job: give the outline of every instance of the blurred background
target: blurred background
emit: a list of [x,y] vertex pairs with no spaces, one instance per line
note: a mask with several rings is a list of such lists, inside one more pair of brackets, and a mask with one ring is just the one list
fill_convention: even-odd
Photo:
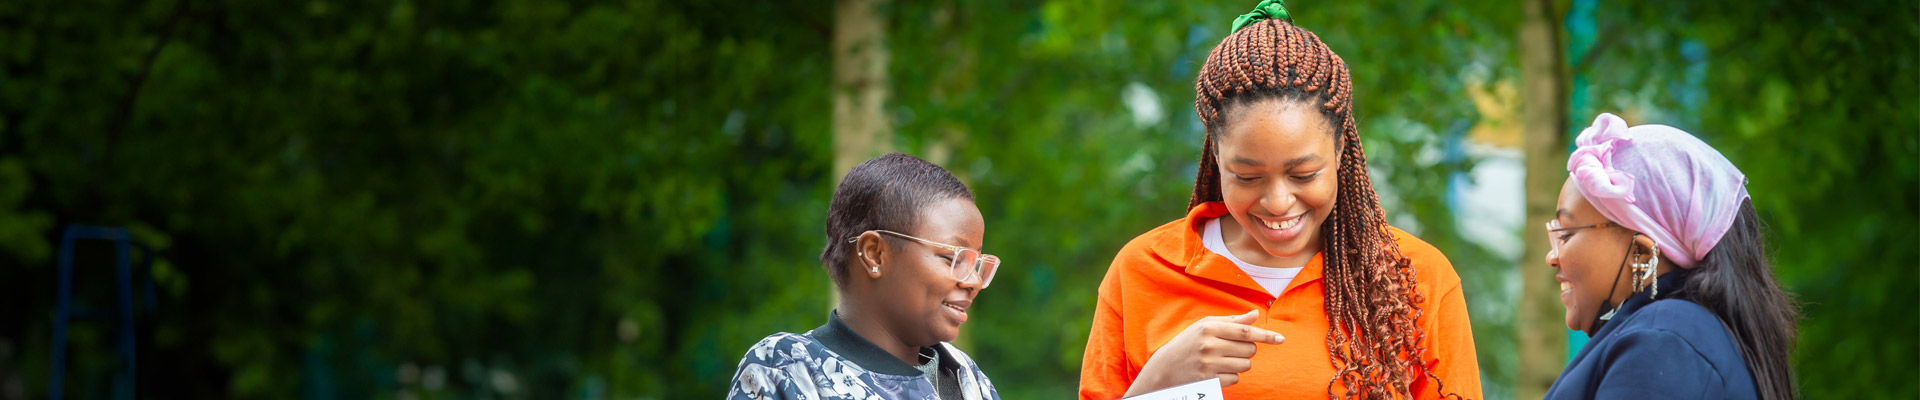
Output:
[[[852,0],[759,2],[498,0],[458,1],[15,0],[0,2],[0,399],[44,398],[54,389],[71,398],[268,399],[685,399],[721,397],[746,347],[772,332],[803,332],[825,321],[832,286],[817,263],[828,197],[846,167],[884,151],[903,151],[944,165],[972,187],[988,223],[985,249],[1007,260],[957,344],[978,360],[1009,400],[1073,397],[1098,282],[1122,243],[1184,213],[1203,132],[1192,111],[1193,79],[1207,52],[1254,2]],[[1538,398],[1585,336],[1565,330],[1540,227],[1564,178],[1568,142],[1600,112],[1680,127],[1720,149],[1748,174],[1781,281],[1804,305],[1795,372],[1807,398],[1915,398],[1920,383],[1920,72],[1920,7],[1911,1],[1790,2],[1785,0],[1606,3],[1595,0],[1506,1],[1289,1],[1296,22],[1318,33],[1351,67],[1361,131],[1390,221],[1444,250],[1464,280],[1487,397]]]

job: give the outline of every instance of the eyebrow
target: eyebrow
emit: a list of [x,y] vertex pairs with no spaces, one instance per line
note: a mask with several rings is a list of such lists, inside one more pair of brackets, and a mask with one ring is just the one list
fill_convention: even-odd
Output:
[[1556,218],[1561,218],[1571,220],[1572,216],[1570,212],[1566,209],[1556,209]]
[[[1318,154],[1309,154],[1288,160],[1282,164],[1290,169],[1300,164],[1311,161],[1322,159]],[[1264,167],[1265,164],[1257,160],[1241,156],[1237,156],[1230,160],[1231,163],[1258,167]]]
[[963,237],[958,236],[950,237],[948,242],[960,247],[972,248],[974,247],[970,241]]

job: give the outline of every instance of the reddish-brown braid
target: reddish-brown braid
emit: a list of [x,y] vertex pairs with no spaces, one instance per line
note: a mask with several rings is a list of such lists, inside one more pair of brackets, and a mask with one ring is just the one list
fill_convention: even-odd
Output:
[[1427,350],[1421,343],[1426,332],[1417,324],[1425,297],[1415,288],[1416,271],[1399,250],[1385,220],[1385,214],[1372,187],[1354,117],[1351,83],[1346,63],[1311,32],[1283,21],[1261,20],[1224,38],[1210,53],[1197,79],[1195,107],[1207,130],[1190,208],[1208,201],[1222,201],[1221,180],[1215,149],[1230,109],[1262,100],[1317,102],[1322,113],[1338,124],[1339,157],[1337,198],[1331,217],[1323,226],[1324,244],[1325,310],[1330,326],[1326,341],[1337,374],[1328,384],[1328,398],[1336,398],[1335,385],[1345,388],[1344,397],[1374,399],[1409,397],[1416,370],[1433,381],[1438,392],[1458,399],[1460,395],[1444,391],[1438,378],[1420,360]]

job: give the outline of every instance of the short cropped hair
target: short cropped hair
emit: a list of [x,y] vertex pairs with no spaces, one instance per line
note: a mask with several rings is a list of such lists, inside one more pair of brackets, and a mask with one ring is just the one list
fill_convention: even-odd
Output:
[[974,200],[972,192],[945,168],[913,156],[895,152],[872,158],[853,167],[844,177],[834,192],[829,207],[825,229],[827,242],[820,256],[820,261],[837,287],[845,287],[847,274],[844,264],[854,251],[848,240],[871,230],[889,230],[910,234],[919,226],[921,211],[944,200],[959,199]]

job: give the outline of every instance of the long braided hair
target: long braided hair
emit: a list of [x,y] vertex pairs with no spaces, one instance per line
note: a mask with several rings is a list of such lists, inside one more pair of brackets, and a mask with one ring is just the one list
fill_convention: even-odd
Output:
[[1325,312],[1331,325],[1325,341],[1338,374],[1328,382],[1328,398],[1335,398],[1334,385],[1344,386],[1347,398],[1394,398],[1396,393],[1411,397],[1410,388],[1416,368],[1438,385],[1440,380],[1419,361],[1427,349],[1421,344],[1425,332],[1417,324],[1425,297],[1415,289],[1416,271],[1398,249],[1371,183],[1355,122],[1350,78],[1346,63],[1312,32],[1282,20],[1259,20],[1227,36],[1210,53],[1197,78],[1195,108],[1207,131],[1189,209],[1209,201],[1222,201],[1221,178],[1215,154],[1229,109],[1267,100],[1293,101],[1316,106],[1337,128],[1336,137],[1339,153],[1337,198],[1331,215],[1324,225]]

